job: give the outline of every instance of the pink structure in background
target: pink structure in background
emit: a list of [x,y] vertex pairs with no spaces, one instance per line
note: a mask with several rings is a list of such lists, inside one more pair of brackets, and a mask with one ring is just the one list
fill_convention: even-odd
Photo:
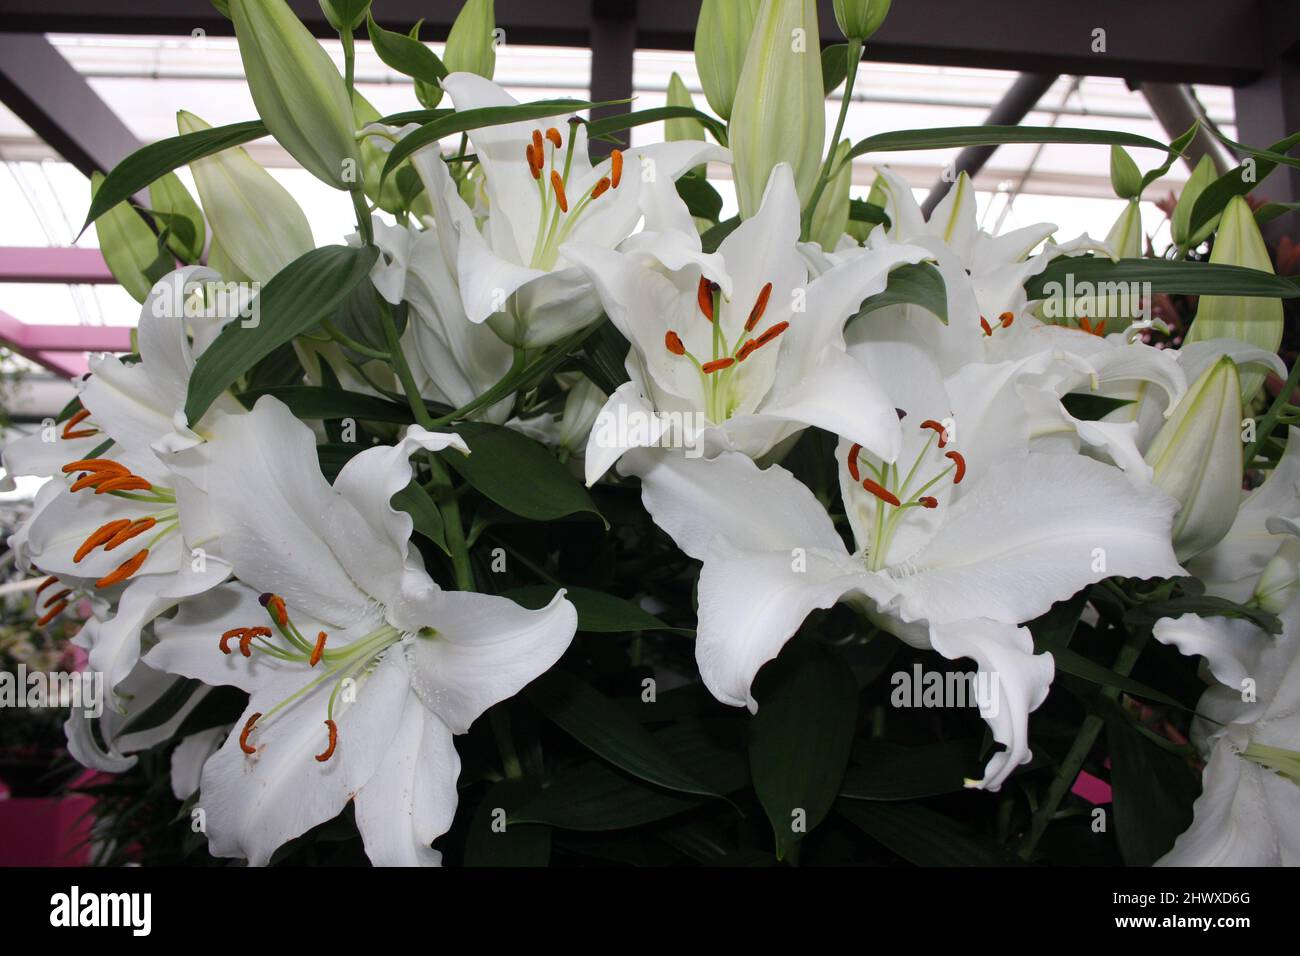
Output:
[[[130,329],[125,327],[90,326],[64,324],[30,325],[0,310],[0,340],[16,352],[58,374],[71,378],[84,374],[87,369],[86,352],[124,352],[130,350]],[[0,283],[111,284],[115,281],[98,249],[71,247],[0,247]]]

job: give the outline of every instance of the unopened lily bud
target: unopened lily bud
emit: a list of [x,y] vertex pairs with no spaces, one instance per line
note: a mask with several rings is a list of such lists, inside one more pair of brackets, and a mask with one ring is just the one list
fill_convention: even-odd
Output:
[[1139,203],[1135,200],[1130,200],[1110,230],[1105,241],[1118,258],[1138,258],[1142,257],[1144,236]]
[[1190,250],[1200,245],[1217,229],[1221,219],[1221,214],[1215,216],[1205,224],[1194,234],[1190,232],[1192,212],[1198,199],[1204,191],[1217,177],[1217,171],[1212,160],[1207,154],[1201,158],[1185,185],[1180,195],[1171,219],[1171,235],[1179,249]]
[[703,0],[695,34],[695,59],[705,96],[712,110],[724,120],[730,119],[736,91],[761,0]]
[[583,375],[568,391],[560,424],[559,444],[570,452],[578,452],[586,447],[588,436],[597,418],[607,399],[606,394],[597,386]]
[[1275,614],[1280,613],[1300,595],[1300,539],[1288,534],[1277,552],[1264,568],[1254,592],[1254,598],[1262,610]]
[[444,62],[449,73],[464,72],[473,73],[488,79],[493,79],[496,61],[494,0],[467,0],[449,31],[444,54]]
[[836,21],[845,37],[849,39],[865,40],[874,34],[879,28],[889,12],[892,0],[834,0],[833,6]]
[[730,144],[733,154],[737,193],[742,219],[756,214],[773,168],[783,162],[791,164],[801,205],[810,201],[818,176],[825,137],[825,105],[816,4],[813,0],[763,0],[747,52],[731,117]]
[[[1273,353],[1279,348],[1283,331],[1283,307],[1280,299],[1263,297],[1229,296],[1201,296],[1198,311],[1186,337],[1187,343],[1219,338],[1235,338]],[[1274,269],[1252,210],[1243,197],[1234,197],[1224,210],[1210,258],[1211,263],[1238,266],[1273,274]],[[1248,371],[1242,375],[1243,394],[1248,402],[1264,382],[1264,372]]]
[[828,182],[818,202],[811,221],[809,237],[828,251],[833,251],[848,228],[850,213],[850,189],[853,164],[844,161],[851,148],[851,142],[846,139],[841,142],[835,152],[833,161],[837,166],[837,170]]
[[[160,259],[157,237],[137,212],[125,201],[108,210],[96,222],[96,230],[101,254],[113,277],[136,301],[144,303],[156,279],[171,269],[174,264]],[[105,177],[96,171],[91,178],[92,196],[99,188]]]
[[334,188],[349,190],[360,187],[361,164],[351,106],[345,85],[333,61],[283,0],[230,0],[230,8],[247,81],[259,115],[274,138],[307,170]]
[[320,0],[320,6],[331,26],[341,34],[354,32],[365,20],[370,9],[372,0]]
[[1243,464],[1243,444],[1241,438],[1242,405],[1238,369],[1231,359],[1224,357],[1204,371],[1193,383],[1156,436],[1145,457],[1154,470],[1153,482],[1181,504],[1171,532],[1177,557],[1182,561],[1210,549],[1224,537],[1236,518],[1235,503],[1240,499]]
[[1112,145],[1110,155],[1110,176],[1113,190],[1120,199],[1139,200],[1142,189],[1142,174],[1130,155],[1121,146]]
[[[202,205],[214,237],[239,272],[255,281],[265,282],[291,262],[315,247],[307,217],[287,190],[239,146],[196,160],[190,164]],[[182,134],[210,128],[208,124],[191,113],[178,112],[177,125]]]

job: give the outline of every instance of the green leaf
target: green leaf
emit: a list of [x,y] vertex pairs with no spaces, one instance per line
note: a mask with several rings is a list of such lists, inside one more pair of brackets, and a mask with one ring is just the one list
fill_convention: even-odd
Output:
[[381,175],[381,180],[389,175],[414,152],[449,135],[492,126],[545,118],[571,113],[598,105],[587,101],[560,99],[512,106],[487,107],[456,112],[426,124],[411,132],[395,144],[389,155]]
[[1133,404],[1133,400],[1116,398],[1099,394],[1083,393],[1068,393],[1061,398],[1062,404],[1070,415],[1082,421],[1098,421],[1117,409]]
[[82,231],[109,209],[133,196],[169,172],[216,152],[246,143],[268,134],[265,125],[257,120],[197,131],[149,144],[125,158],[105,177],[90,206]]
[[408,406],[398,404],[372,395],[344,390],[312,386],[293,385],[255,388],[239,393],[237,397],[247,406],[251,406],[261,396],[270,395],[283,402],[299,419],[334,420],[350,417],[361,420],[405,424],[411,422],[411,412]]
[[327,246],[309,252],[291,263],[262,287],[253,304],[259,321],[246,329],[239,317],[228,323],[210,347],[198,358],[190,380],[185,412],[189,423],[197,423],[214,400],[257,362],[298,335],[310,330],[335,313],[352,289],[367,277],[378,253],[375,247]]
[[[543,867],[549,865],[553,832],[547,827],[509,823],[509,809],[534,797],[539,787],[534,781],[504,781],[488,790],[475,812],[467,829],[463,863],[468,867]],[[502,814],[498,811],[505,811],[505,827],[501,828]]]
[[584,343],[583,352],[587,360],[584,364],[584,369],[589,378],[608,395],[629,380],[625,365],[630,346],[627,340],[608,318],[604,318]]
[[422,486],[413,480],[407,487],[393,496],[391,500],[392,507],[407,513],[413,518],[414,530],[430,540],[450,556],[450,550],[445,539],[445,527],[441,513],[432,499]]
[[1170,143],[1168,156],[1165,161],[1142,176],[1138,190],[1138,198],[1146,188],[1168,172],[1173,165],[1183,154],[1201,127],[1199,121],[1196,121],[1189,130]]
[[[672,632],[690,635],[694,632],[688,629],[670,627],[657,617],[643,610],[636,604],[601,591],[580,587],[566,587],[566,596],[578,612],[578,630],[593,633],[619,633],[652,630]],[[557,589],[550,585],[534,585],[512,589],[501,594],[526,608],[535,610],[547,606],[553,598]]]
[[827,97],[841,86],[846,80],[848,68],[848,44],[835,44],[822,49],[821,64],[824,93]]
[[588,762],[561,772],[550,785],[535,798],[523,804],[509,814],[510,822],[543,824],[572,831],[604,831],[624,829],[658,821],[705,805],[702,800],[685,797],[640,783],[632,777],[599,762]]
[[443,459],[477,490],[498,505],[516,515],[536,521],[548,521],[579,513],[589,513],[604,520],[586,488],[544,446],[514,430],[501,426],[477,422],[462,422],[451,427],[466,441],[472,453],[467,456],[455,451],[443,453]]
[[1168,152],[1170,148],[1155,140],[1135,134],[1113,131],[1060,127],[1008,126],[970,126],[892,131],[875,135],[856,143],[849,154],[849,159],[875,152],[903,151],[1021,143],[1044,144],[1059,143],[1081,145],[1118,145],[1150,148]]
[[653,736],[620,705],[577,678],[561,670],[552,669],[529,685],[524,692],[534,705],[553,722],[584,746],[616,767],[641,779],[677,792],[706,796],[717,796],[714,790],[677,765],[671,755],[663,749]]
[[1151,291],[1185,295],[1218,295],[1292,298],[1300,296],[1300,286],[1286,278],[1248,268],[1191,261],[1177,261],[1157,259],[1121,259],[1117,263],[1105,257],[1059,257],[1042,273],[1028,281],[1025,286],[1030,299],[1048,298],[1049,287],[1053,294],[1062,294],[1067,287],[1067,276],[1072,276],[1075,286],[1084,283],[1151,283]]
[[691,215],[698,218],[717,221],[723,206],[722,196],[708,182],[704,177],[688,173],[679,178],[676,183],[677,192],[686,204]]
[[716,252],[721,243],[742,223],[738,215],[718,223],[703,233],[701,237],[702,250],[707,253]]
[[791,847],[821,822],[839,793],[853,740],[858,709],[858,688],[851,671],[840,659],[820,653],[808,659],[779,659],[768,678],[758,712],[752,723],[749,753],[754,788],[774,830],[777,857],[782,859]]
[[[1206,224],[1222,213],[1232,198],[1249,194],[1276,169],[1279,163],[1251,155],[1246,161],[1225,173],[1204,189],[1193,206],[1190,218],[1189,235],[1197,235]],[[1270,155],[1281,156],[1300,143],[1300,132],[1276,142],[1265,152]]]
[[860,800],[908,800],[962,791],[966,779],[980,777],[978,760],[980,741],[975,739],[947,741],[915,747],[904,747],[873,741],[854,748],[853,763],[845,773],[840,792],[841,797]]
[[693,119],[701,123],[712,135],[717,142],[725,144],[727,140],[725,126],[715,118],[694,108],[681,106],[666,106],[637,111],[621,113],[594,120],[587,124],[588,139],[606,139],[618,132],[639,126],[660,121],[674,119]]
[[862,199],[850,199],[850,221],[878,224],[883,224],[888,228],[891,224],[890,218],[882,207]]
[[929,311],[946,324],[947,320],[947,308],[946,285],[937,268],[929,263],[904,264],[890,272],[885,290],[864,300],[856,315],[848,321],[855,321],[877,310],[893,306],[914,305]]
[[[159,238],[138,211],[128,203],[122,202],[110,209],[99,221],[97,229],[100,251],[113,277],[132,298],[141,303],[146,300],[155,282],[175,267],[175,261],[160,243]],[[96,172],[92,177],[92,189],[102,193],[102,178]]]
[[1184,710],[1188,709],[1175,699],[1132,678],[1120,675],[1111,670],[1068,648],[1059,646],[1050,648],[1058,672],[1069,674],[1098,685],[1114,687],[1135,696],[1172,706]]
[[1300,212],[1300,203],[1268,202],[1256,209],[1254,215],[1258,225],[1262,225],[1289,213]]
[[404,34],[386,30],[378,25],[372,16],[367,15],[368,32],[376,54],[387,65],[402,74],[430,85],[440,87],[441,80],[446,77],[448,72],[441,59],[428,47],[418,40]]
[[993,841],[944,815],[918,805],[902,803],[839,800],[836,805],[836,811],[872,838],[900,857],[918,866],[1020,866],[1019,859]]
[[1125,862],[1131,866],[1149,866],[1171,849],[1176,839],[1192,823],[1192,805],[1197,794],[1197,780],[1185,760],[1156,746],[1135,730],[1120,711],[1107,716],[1107,740],[1111,766],[1115,835]]

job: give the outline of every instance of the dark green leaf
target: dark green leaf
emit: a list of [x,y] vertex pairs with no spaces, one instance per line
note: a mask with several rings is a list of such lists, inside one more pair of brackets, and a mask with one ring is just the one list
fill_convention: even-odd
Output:
[[1058,672],[1068,674],[1099,685],[1114,687],[1135,696],[1173,706],[1182,709],[1187,709],[1175,699],[1132,678],[1120,675],[1111,670],[1068,648],[1059,646],[1050,648]]
[[751,727],[749,754],[754,788],[774,830],[778,859],[822,821],[839,793],[854,736],[858,705],[858,688],[851,671],[840,659],[820,653],[808,659],[780,659],[766,677],[759,709]]
[[391,503],[394,508],[406,512],[412,517],[415,531],[419,533],[437,545],[450,556],[450,550],[445,540],[445,528],[440,511],[427,492],[417,482],[412,481],[407,487],[392,497]]
[[363,393],[313,386],[292,385],[256,388],[240,393],[237,397],[246,405],[251,406],[260,396],[271,395],[286,404],[297,417],[305,419],[334,420],[349,417],[362,420],[403,424],[411,422],[411,412],[409,407]]
[[587,360],[584,367],[589,378],[608,395],[612,394],[618,387],[629,380],[625,365],[626,359],[630,346],[627,340],[608,318],[602,320],[594,331],[584,343],[583,351]]
[[836,803],[837,812],[875,840],[900,857],[918,866],[1012,866],[1021,864],[1018,858],[991,840],[950,818],[922,806],[904,803],[841,800]]
[[200,680],[188,678],[177,678],[151,705],[129,719],[119,733],[123,736],[155,729],[166,723],[179,713],[198,689],[204,685]]
[[1084,393],[1068,393],[1060,399],[1068,414],[1082,421],[1098,421],[1117,409],[1133,404],[1133,400],[1121,399],[1098,394]]
[[[566,587],[566,597],[574,606],[578,614],[578,630],[593,633],[617,633],[653,630],[692,634],[688,629],[671,628],[662,621],[631,602],[600,591],[579,587]],[[557,591],[552,585],[534,585],[512,589],[502,594],[524,607],[531,609],[539,609],[549,604]]]
[[433,86],[440,86],[441,80],[447,76],[447,68],[435,53],[421,42],[401,33],[386,30],[378,25],[372,17],[368,17],[368,32],[376,54],[387,65],[398,72]]
[[929,311],[946,324],[947,320],[946,285],[937,268],[929,263],[904,264],[890,272],[886,289],[864,301],[855,317],[849,320],[854,321],[880,309],[902,305],[914,305]]
[[1257,224],[1262,225],[1289,213],[1300,212],[1300,203],[1267,202],[1254,211]]
[[538,790],[537,783],[530,781],[505,781],[490,789],[476,810],[468,828],[464,854],[464,865],[468,867],[526,867],[547,866],[550,860],[552,833],[548,827],[510,823],[509,808],[534,798]]
[[863,222],[877,224],[883,224],[888,228],[891,224],[890,218],[882,207],[861,199],[850,199],[850,217],[851,221]]
[[1187,295],[1219,295],[1291,298],[1300,296],[1300,286],[1288,279],[1250,268],[1201,262],[1154,259],[1123,259],[1117,262],[1105,258],[1064,256],[1057,259],[1042,273],[1026,282],[1025,289],[1032,300],[1064,295],[1068,277],[1072,276],[1076,288],[1082,283],[1090,283],[1095,287],[1103,283],[1151,283],[1151,292]]
[[713,136],[715,140],[721,143],[726,143],[726,129],[716,118],[690,107],[678,106],[666,106],[638,111],[621,113],[592,121],[587,126],[587,132],[590,139],[606,138],[615,133],[638,126],[669,119],[685,118],[698,120]]
[[108,173],[93,199],[83,227],[83,231],[103,213],[136,194],[172,170],[219,151],[244,144],[268,134],[265,125],[259,120],[192,132],[150,144],[126,157]]
[[1112,713],[1107,720],[1107,739],[1110,758],[1115,834],[1125,862],[1131,866],[1149,866],[1171,849],[1176,838],[1191,825],[1192,806],[1198,791],[1196,777],[1183,759],[1156,746],[1131,727],[1122,713]]
[[822,49],[821,64],[824,94],[828,96],[841,86],[846,80],[848,68],[848,44],[835,44]]
[[443,459],[480,493],[512,513],[536,521],[547,521],[579,513],[588,513],[601,517],[588,491],[544,446],[512,429],[480,422],[463,422],[452,427],[464,439],[472,452],[467,456],[454,450],[442,454]]
[[716,795],[708,786],[679,767],[649,732],[632,718],[624,708],[577,678],[561,670],[553,669],[530,684],[525,693],[539,710],[588,749],[622,770],[639,778],[674,791],[696,795]]
[[741,221],[738,216],[734,216],[715,225],[702,234],[701,243],[703,251],[707,253],[716,252],[721,243],[739,226]]
[[[1279,163],[1251,156],[1242,164],[1225,173],[1205,188],[1197,198],[1190,216],[1189,235],[1197,235],[1206,224],[1222,213],[1232,198],[1249,194],[1278,167]],[[1282,155],[1300,143],[1300,132],[1273,144],[1266,152],[1272,155]]]
[[971,739],[948,741],[916,747],[902,747],[873,741],[854,748],[853,766],[846,771],[840,793],[841,797],[864,800],[908,800],[962,791],[965,779],[981,777],[978,761],[980,741]]
[[623,829],[658,821],[702,806],[704,801],[686,797],[640,783],[632,777],[599,762],[588,762],[561,772],[538,796],[510,812],[510,822],[544,824],[573,831],[603,831]]
[[857,143],[848,155],[849,160],[874,152],[903,151],[1021,143],[1058,143],[1082,145],[1116,145],[1154,148],[1166,153],[1170,148],[1155,140],[1132,133],[1078,128],[1019,126],[983,126],[974,126],[891,131],[869,137]]
[[699,218],[716,221],[721,212],[723,204],[721,196],[703,177],[693,174],[687,174],[677,180],[676,187],[692,216]]
[[185,410],[188,422],[197,423],[216,397],[261,359],[296,336],[310,330],[335,313],[341,303],[357,284],[367,277],[377,255],[376,247],[327,246],[307,253],[288,265],[263,287],[253,303],[259,321],[246,329],[239,318],[230,321],[209,348],[198,358],[190,381]]

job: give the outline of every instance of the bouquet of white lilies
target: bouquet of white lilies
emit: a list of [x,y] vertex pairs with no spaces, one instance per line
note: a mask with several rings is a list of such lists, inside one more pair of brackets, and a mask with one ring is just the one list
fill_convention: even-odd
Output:
[[[888,132],[854,143],[841,137],[864,45],[888,14],[890,0],[834,0],[843,41],[823,48],[814,0],[704,0],[694,49],[709,113],[676,80],[662,109],[560,99],[521,104],[493,81],[497,36],[492,0],[467,0],[439,58],[418,36],[383,29],[369,0],[320,0],[345,52],[342,71],[282,0],[225,0],[259,119],[216,128],[182,112],[177,137],[142,148],[97,182],[89,214],[115,276],[142,303],[134,355],[97,357],[59,421],[3,449],[6,474],[49,478],[10,547],[41,584],[42,624],[85,598],[94,611],[77,638],[108,694],[102,715],[71,712],[67,748],[87,768],[170,781],[170,802],[151,841],[182,859],[371,861],[374,865],[746,862],[1300,864],[1300,440],[1295,373],[1282,360],[1283,304],[1300,286],[1275,274],[1248,195],[1294,142],[1240,151],[1252,175],[1201,164],[1177,203],[1169,254],[1148,253],[1137,212],[1143,191],[1186,157],[1199,127],[1172,143],[1092,129],[985,126]],[[1105,239],[1061,237],[1050,223],[992,236],[978,226],[973,183],[962,173],[927,218],[887,152],[1044,141],[1110,149],[1113,186],[1129,207]],[[318,248],[298,202],[241,147],[267,134],[357,211],[356,234]],[[384,117],[353,88],[355,35],[410,81],[418,109]],[[1187,329],[1152,314],[1160,293],[1201,297]],[[880,164],[868,199],[849,195],[868,158]],[[667,129],[665,143],[628,145],[638,127]],[[711,182],[734,181],[737,216]],[[829,136],[825,101],[844,85]],[[188,164],[197,202],[173,172]],[[1128,151],[1158,158],[1145,173]]]

